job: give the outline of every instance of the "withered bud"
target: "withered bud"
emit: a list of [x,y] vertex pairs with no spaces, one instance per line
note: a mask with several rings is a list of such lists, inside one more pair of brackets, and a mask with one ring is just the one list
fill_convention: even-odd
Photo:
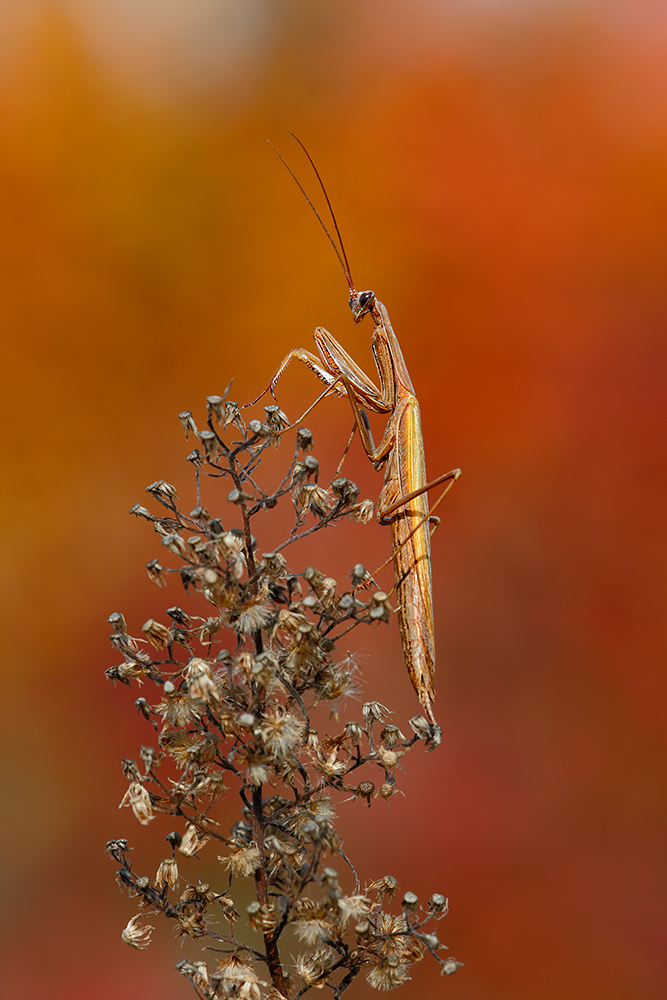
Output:
[[432,913],[444,916],[448,912],[449,906],[448,899],[439,893],[435,893],[428,899],[428,908]]
[[203,458],[199,450],[196,448],[186,456],[186,461],[192,463],[196,468],[200,468],[203,464]]
[[109,617],[107,620],[109,624],[111,624],[115,631],[123,635],[128,635],[126,621],[122,613],[114,612]]
[[164,571],[162,567],[157,559],[153,559],[145,565],[150,579],[159,586],[165,586],[166,582],[163,575]]
[[178,414],[178,417],[181,422],[184,429],[186,440],[189,438],[189,434],[193,433],[196,438],[198,435],[197,427],[191,411],[186,410]]
[[158,480],[146,487],[146,491],[151,495],[159,502],[171,509],[173,509],[179,498],[175,487],[164,480]]
[[161,891],[166,885],[173,890],[177,887],[179,875],[177,863],[175,859],[163,859],[159,866],[156,874],[155,883]]
[[318,597],[314,594],[309,594],[303,599],[302,603],[304,607],[311,610],[316,607],[318,603]]
[[182,841],[182,837],[179,831],[173,831],[164,838],[171,846],[173,850],[179,847]]
[[167,609],[166,614],[174,621],[178,624],[184,627],[190,627],[191,623],[191,620],[185,611],[178,606],[174,606]]
[[331,491],[346,505],[356,503],[360,492],[359,487],[357,484],[345,477],[339,477],[331,483]]
[[372,606],[369,613],[371,620],[388,622],[392,609],[387,594],[382,591],[376,591],[371,597],[371,602]]
[[289,426],[289,421],[286,415],[278,405],[269,405],[264,407],[266,415],[266,425],[273,431],[277,433]]
[[207,460],[211,461],[216,457],[220,450],[218,437],[213,431],[207,430],[200,431],[200,439],[204,448],[205,455]]
[[162,537],[162,544],[167,548],[175,555],[185,560],[189,560],[189,553],[187,545],[180,535],[172,533],[168,533]]
[[210,415],[214,417],[217,422],[221,422],[224,417],[224,402],[222,397],[218,395],[211,395],[206,397],[207,409]]
[[376,701],[371,701],[362,705],[362,713],[366,724],[377,722],[383,723],[391,713],[387,708]]
[[338,603],[338,607],[342,613],[348,613],[360,608],[360,604],[356,600],[352,594],[344,594]]
[[149,510],[138,503],[135,503],[130,509],[129,513],[134,515],[138,517],[142,517],[149,521],[154,521],[157,519],[155,517]]
[[307,451],[311,449],[313,445],[313,435],[311,430],[305,427],[301,427],[297,430],[296,439],[298,447],[305,451]]
[[319,461],[314,455],[307,455],[304,459],[303,463],[308,479],[312,476],[318,477],[319,469]]
[[365,524],[369,523],[373,517],[374,513],[374,502],[369,499],[365,499],[351,507],[349,513],[349,517],[354,521],[358,523]]
[[459,962],[452,958],[449,958],[443,962],[440,969],[442,975],[443,974],[450,975],[455,973],[459,967],[463,967],[464,963]]
[[375,786],[373,782],[368,780],[366,780],[359,783],[353,790],[354,797],[365,799],[370,807],[373,794],[375,790]]
[[412,892],[409,891],[405,893],[402,902],[402,907],[416,913],[418,905],[418,896]]
[[219,518],[214,518],[209,521],[208,528],[212,535],[216,536],[224,534],[225,530],[223,525]]
[[142,627],[142,631],[155,648],[159,648],[171,645],[172,641],[172,635],[171,630],[161,623],[157,622],[152,619],[148,619]]
[[252,499],[252,496],[240,490],[235,488],[229,492],[227,498],[228,502],[239,505]]
[[368,886],[367,891],[375,891],[381,896],[387,895],[387,896],[392,899],[398,886],[398,881],[394,876],[387,875],[375,881]]
[[328,653],[332,652],[335,648],[335,642],[330,638],[325,636],[321,639],[320,644],[320,648],[324,653]]

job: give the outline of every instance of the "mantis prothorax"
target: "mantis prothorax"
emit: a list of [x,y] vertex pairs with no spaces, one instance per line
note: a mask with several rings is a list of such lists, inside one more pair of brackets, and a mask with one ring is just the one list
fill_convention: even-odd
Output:
[[[385,469],[384,483],[376,507],[378,523],[391,525],[392,548],[398,605],[397,612],[404,658],[411,681],[429,721],[435,725],[432,703],[435,697],[435,653],[428,490],[447,480],[451,486],[461,473],[457,468],[427,483],[419,404],[398,342],[385,307],[371,291],[356,292],[338,226],[325,187],[310,155],[298,138],[294,136],[308,157],[324,193],[340,243],[340,251],[299,181],[281,155],[276,151],[303,193],[333,245],[346,277],[350,293],[349,304],[356,324],[369,314],[373,322],[372,348],[380,382],[379,390],[333,336],[321,327],[315,328],[314,337],[319,357],[301,347],[290,351],[276,371],[268,387],[273,395],[276,384],[292,359],[300,360],[334,393],[348,398],[365,452],[376,470]],[[389,415],[381,442],[375,446],[365,410]]]

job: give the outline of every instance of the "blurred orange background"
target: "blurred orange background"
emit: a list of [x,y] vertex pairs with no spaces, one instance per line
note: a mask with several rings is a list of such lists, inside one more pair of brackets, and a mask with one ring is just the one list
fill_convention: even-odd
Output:
[[[178,411],[191,408],[201,424],[205,398],[236,376],[233,396],[243,402],[260,390],[290,347],[310,347],[313,327],[325,325],[371,373],[370,325],[352,326],[343,275],[315,219],[264,139],[275,142],[313,193],[315,182],[286,127],[305,141],[328,185],[359,288],[373,288],[389,309],[421,402],[429,475],[460,465],[465,474],[445,503],[433,550],[438,652],[438,712],[445,738],[438,753],[410,753],[392,806],[349,803],[339,813],[346,846],[366,880],[394,873],[403,891],[448,894],[452,910],[438,933],[465,967],[444,982],[426,959],[400,995],[461,1000],[648,1000],[665,996],[665,473],[667,250],[667,12],[652,0],[533,0],[191,0],[112,2],[14,0],[0,10],[0,167],[4,441],[3,626],[3,995],[8,998],[177,999],[191,994],[172,966],[185,955],[162,920],[148,952],[131,952],[119,939],[135,903],[118,893],[102,845],[111,836],[129,836],[141,871],[151,874],[162,856],[167,820],[142,828],[117,807],[126,787],[118,763],[150,738],[131,705],[138,692],[114,689],[101,675],[117,659],[108,645],[107,615],[122,609],[135,636],[146,618],[183,599],[177,588],[157,592],[142,566],[161,552],[158,537],[126,513],[158,477],[176,484],[188,510],[194,497]],[[417,710],[393,626],[355,636],[366,672],[365,694],[393,707],[400,727]],[[372,568],[388,554],[388,532],[373,525],[337,529],[290,556],[293,569],[312,562],[340,580],[357,560]],[[333,468],[352,422],[344,403],[333,401],[312,422],[324,475]],[[293,418],[316,395],[316,381],[296,365],[280,386],[279,400]],[[357,449],[348,468],[374,499],[381,482]],[[208,485],[208,505],[226,518],[225,492]],[[361,980],[349,996],[373,993]],[[216,861],[201,870],[220,878]]]

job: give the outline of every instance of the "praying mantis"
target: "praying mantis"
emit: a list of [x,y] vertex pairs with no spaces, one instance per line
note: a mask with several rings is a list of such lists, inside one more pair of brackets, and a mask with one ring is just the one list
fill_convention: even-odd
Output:
[[[314,337],[319,357],[304,348],[293,349],[285,357],[272,378],[269,387],[272,395],[280,377],[293,359],[301,361],[335,394],[348,398],[365,453],[376,470],[384,469],[384,482],[376,507],[376,518],[380,524],[390,525],[398,607],[397,612],[404,659],[410,679],[430,723],[436,725],[432,706],[435,696],[435,651],[431,561],[431,519],[426,492],[439,484],[448,482],[438,504],[461,474],[458,468],[427,482],[419,405],[397,337],[392,327],[387,310],[371,290],[356,292],[341,236],[325,187],[310,155],[298,138],[294,136],[311,163],[326,199],[340,244],[340,251],[302,186],[280,153],[276,151],[309,203],[333,246],[348,282],[353,320],[357,325],[369,314],[373,323],[372,348],[380,384],[379,389],[330,333],[321,327],[315,328]],[[381,441],[375,446],[366,411],[389,415]]]

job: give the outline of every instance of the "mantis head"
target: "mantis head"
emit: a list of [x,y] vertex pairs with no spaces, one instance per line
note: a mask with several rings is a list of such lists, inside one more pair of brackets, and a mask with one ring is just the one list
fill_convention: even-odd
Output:
[[349,300],[349,304],[353,314],[354,323],[359,323],[367,313],[371,312],[375,304],[375,295],[373,291],[369,290],[358,293],[353,289]]

